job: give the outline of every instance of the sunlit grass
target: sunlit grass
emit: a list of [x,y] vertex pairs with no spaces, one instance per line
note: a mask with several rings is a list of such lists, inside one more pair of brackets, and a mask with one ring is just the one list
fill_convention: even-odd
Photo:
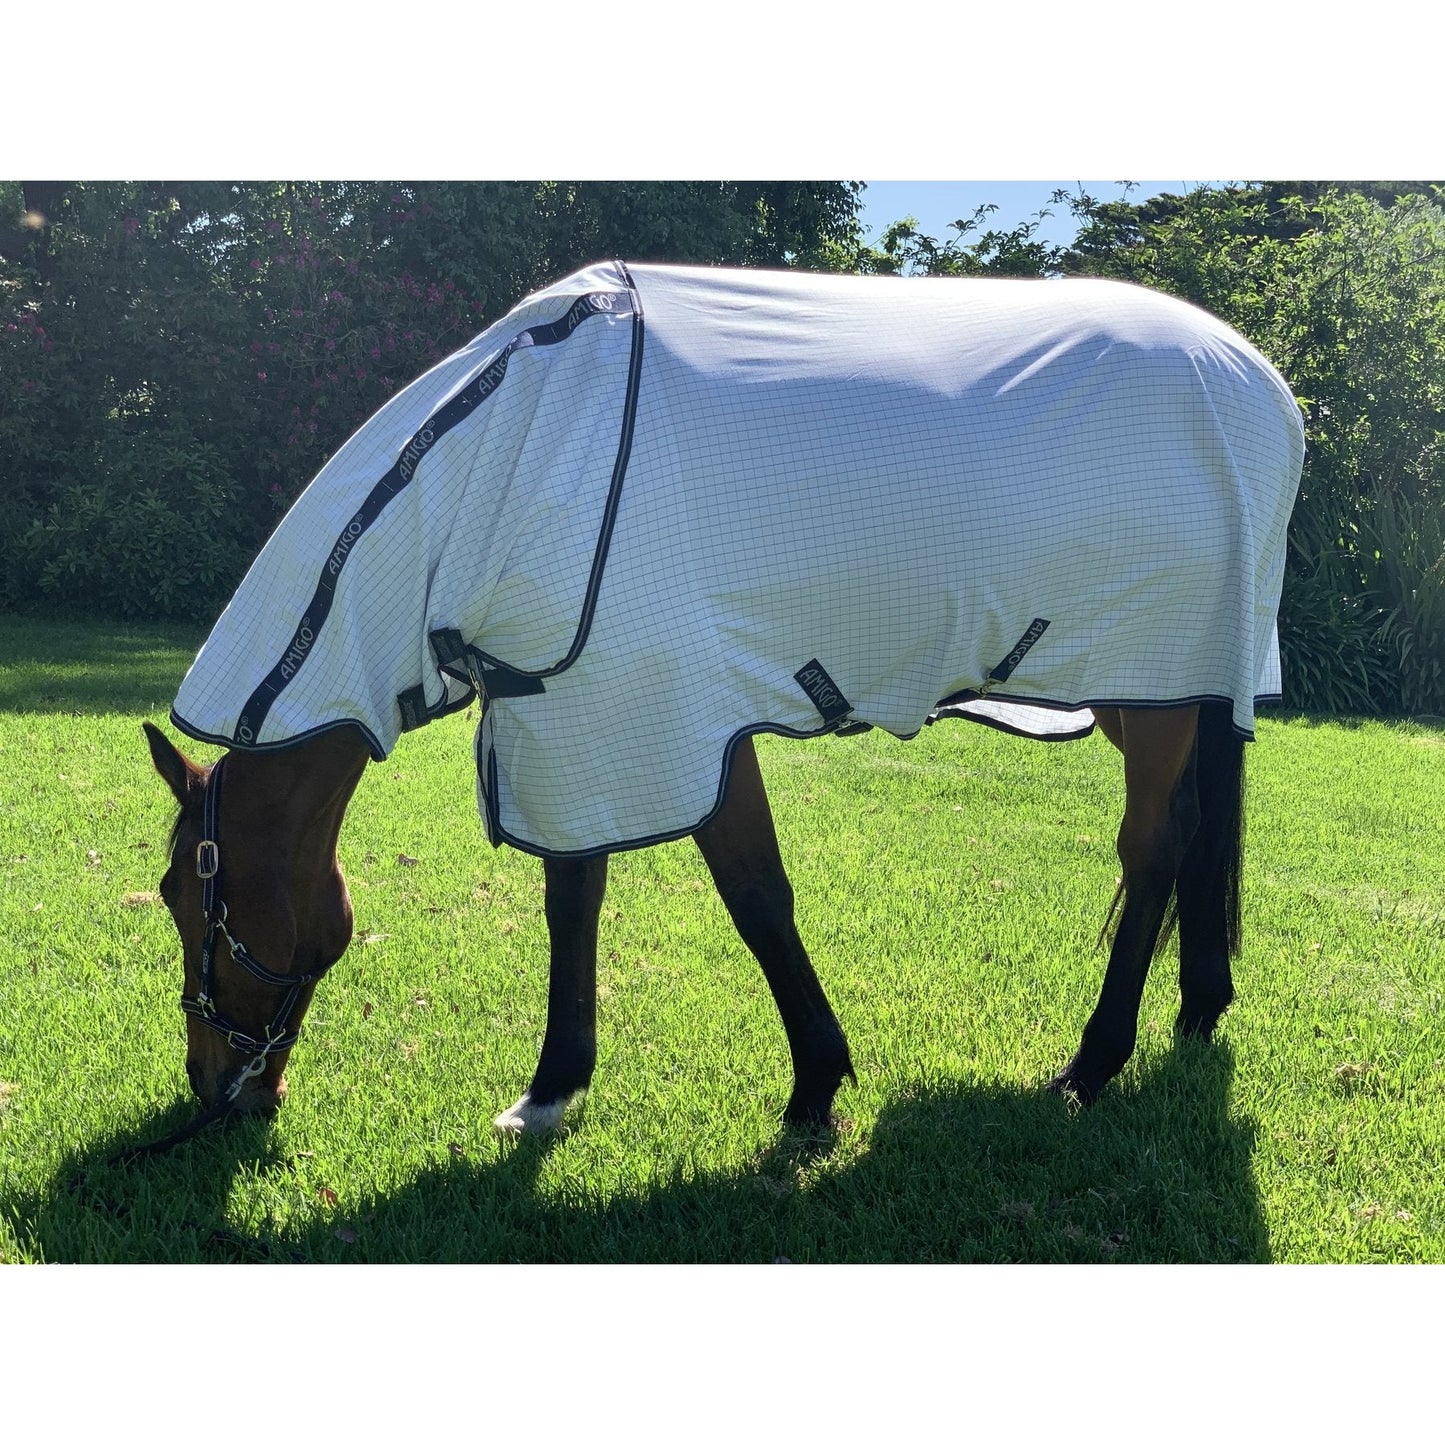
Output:
[[0,1249],[5,1260],[1324,1260],[1445,1260],[1442,943],[1445,932],[1445,733],[1409,724],[1265,721],[1251,750],[1246,949],[1218,1046],[1173,1046],[1173,956],[1150,977],[1137,1057],[1095,1110],[1081,1115],[1037,1088],[1071,1052],[1102,975],[1095,938],[1117,876],[1112,844],[1123,794],[1118,760],[1101,740],[1051,747],[949,723],[906,745],[884,736],[759,744],[807,942],[851,1042],[859,1082],[839,1094],[844,1127],[821,1142],[779,1132],[789,1082],[785,1039],[757,967],[735,936],[690,842],[614,858],[600,947],[600,1067],[586,1107],[555,1141],[503,1143],[489,1125],[531,1077],[544,1017],[546,948],[538,862],[485,844],[475,810],[466,716],[406,736],[390,760],[368,769],[341,840],[357,916],[357,942],[320,989],[290,1069],[291,1097],[274,1123],[245,1122],[120,1170],[105,1159],[186,1119],[177,939],[155,892],[172,806],[146,755],[139,721],[163,716],[195,639],[132,629],[130,661],[89,670],[80,630],[4,623],[0,632]]

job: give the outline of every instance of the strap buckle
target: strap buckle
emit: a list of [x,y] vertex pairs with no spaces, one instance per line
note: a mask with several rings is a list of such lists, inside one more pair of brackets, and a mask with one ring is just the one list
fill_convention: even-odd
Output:
[[196,847],[196,866],[198,877],[204,880],[212,879],[219,873],[220,861],[219,847],[216,842],[208,839],[198,843]]

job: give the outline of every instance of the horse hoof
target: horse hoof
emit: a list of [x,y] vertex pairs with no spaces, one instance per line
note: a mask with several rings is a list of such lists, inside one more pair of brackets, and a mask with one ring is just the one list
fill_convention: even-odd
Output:
[[845,1079],[856,1086],[856,1076],[844,1045],[841,1060],[815,1073],[810,1071],[805,1077],[807,1082],[795,1082],[794,1089],[783,1114],[783,1123],[787,1128],[835,1130],[839,1121],[832,1108],[835,1096]]
[[1059,1095],[1076,1103],[1083,1108],[1089,1108],[1096,1102],[1105,1084],[1094,1085],[1089,1082],[1070,1065],[1045,1084],[1045,1091]]
[[515,1104],[494,1119],[493,1126],[498,1133],[514,1136],[534,1135],[558,1130],[570,1107],[584,1098],[587,1090],[580,1090],[572,1094],[545,1104],[533,1102],[530,1092],[524,1094]]
[[1213,1033],[1224,1009],[1187,1014],[1181,1011],[1175,1021],[1174,1031],[1176,1038],[1197,1040],[1207,1043],[1212,1041]]

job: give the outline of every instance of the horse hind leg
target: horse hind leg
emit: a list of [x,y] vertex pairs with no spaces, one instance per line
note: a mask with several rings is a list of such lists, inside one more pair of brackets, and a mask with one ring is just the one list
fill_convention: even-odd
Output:
[[1098,1002],[1085,1027],[1078,1051],[1047,1087],[1090,1105],[1129,1059],[1136,1043],[1138,1015],[1146,977],[1170,905],[1181,864],[1198,825],[1199,807],[1195,792],[1193,762],[1198,709],[1193,706],[1175,709],[1122,709],[1102,729],[1124,752],[1127,803],[1118,838],[1118,852],[1123,868],[1123,902]]
[[531,1084],[518,1101],[494,1120],[494,1127],[504,1134],[533,1134],[557,1129],[571,1104],[580,1101],[590,1085],[596,1059],[596,955],[599,917],[606,887],[608,857],[603,855],[585,859],[549,859],[545,861],[545,909],[549,933],[550,961],[547,1021],[539,1062]]
[[1230,959],[1238,954],[1241,934],[1239,893],[1244,841],[1244,741],[1233,729],[1231,709],[1226,704],[1206,704],[1201,709],[1195,771],[1201,821],[1180,865],[1176,889],[1180,960],[1181,1007],[1174,1027],[1179,1036],[1209,1039],[1217,1022],[1234,998]]

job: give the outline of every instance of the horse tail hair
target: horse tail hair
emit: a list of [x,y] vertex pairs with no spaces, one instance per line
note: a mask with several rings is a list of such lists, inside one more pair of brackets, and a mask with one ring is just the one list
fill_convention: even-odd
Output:
[[1240,896],[1245,836],[1245,739],[1234,729],[1230,704],[1209,702],[1200,706],[1194,773],[1199,812],[1198,826],[1182,860],[1170,915],[1160,936],[1161,944],[1181,918],[1195,937],[1214,933],[1231,958],[1239,955],[1242,937]]
[[[1118,883],[1114,897],[1100,931],[1096,946],[1102,948],[1107,946],[1112,942],[1120,909],[1125,897],[1125,886],[1122,877]],[[1170,912],[1172,916],[1173,904],[1171,894]],[[1170,924],[1168,918],[1165,925]]]

